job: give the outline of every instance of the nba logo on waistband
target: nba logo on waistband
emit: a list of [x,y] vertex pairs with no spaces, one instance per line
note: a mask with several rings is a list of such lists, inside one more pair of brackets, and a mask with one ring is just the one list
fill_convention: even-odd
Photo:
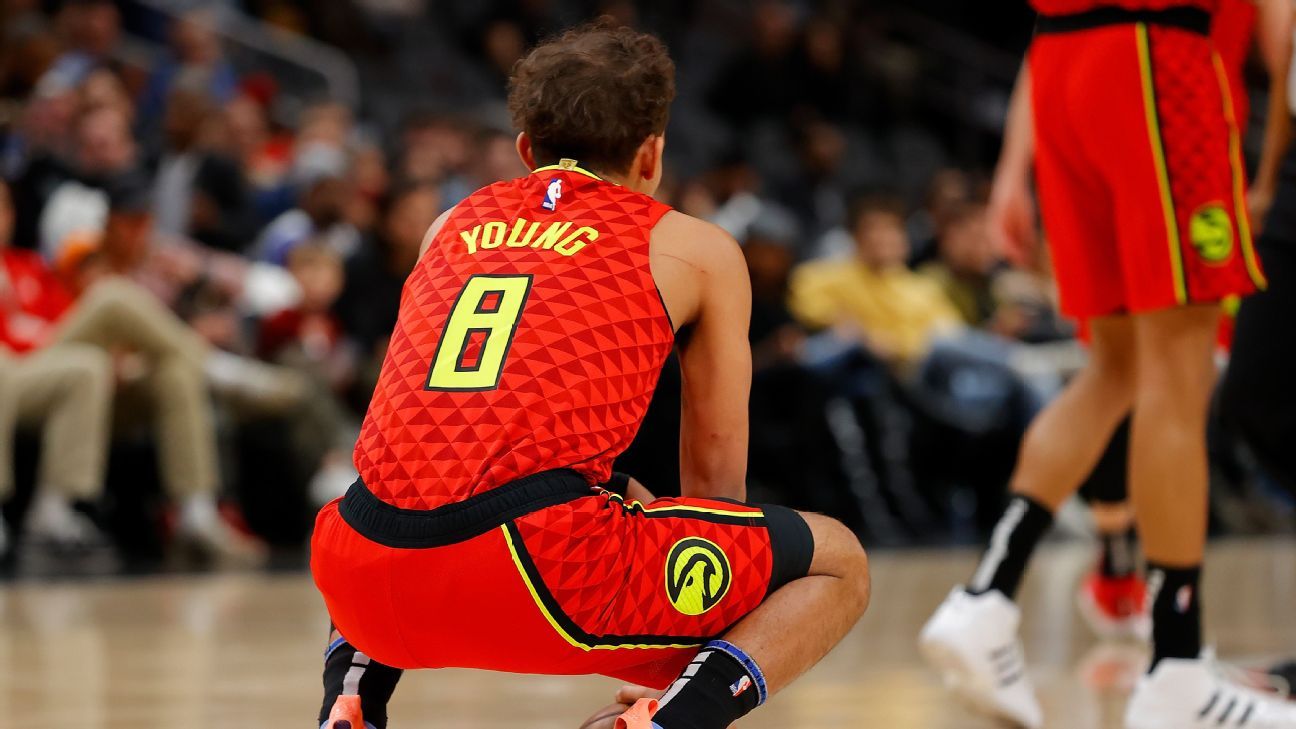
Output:
[[554,178],[549,181],[544,199],[542,203],[542,207],[547,210],[552,211],[556,210],[557,202],[562,196],[562,182],[560,178]]

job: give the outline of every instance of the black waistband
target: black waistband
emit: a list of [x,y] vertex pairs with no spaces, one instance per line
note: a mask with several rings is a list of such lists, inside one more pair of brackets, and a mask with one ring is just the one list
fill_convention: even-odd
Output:
[[462,542],[489,531],[511,520],[546,507],[568,502],[594,493],[584,477],[572,470],[558,469],[531,475],[461,501],[429,510],[402,509],[378,499],[359,479],[351,486],[339,504],[339,514],[358,533],[374,542],[396,548],[429,548]]
[[1151,25],[1174,27],[1206,36],[1210,36],[1212,17],[1208,11],[1194,6],[1175,6],[1160,10],[1132,10],[1119,7],[1106,6],[1079,13],[1060,15],[1039,15],[1035,31],[1039,34],[1060,33],[1086,30],[1113,25],[1144,23]]

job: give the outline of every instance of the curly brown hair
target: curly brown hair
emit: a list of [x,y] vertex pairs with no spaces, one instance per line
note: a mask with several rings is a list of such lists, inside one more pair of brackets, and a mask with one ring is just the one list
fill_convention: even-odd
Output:
[[573,29],[540,44],[515,65],[510,82],[508,105],[515,126],[529,135],[537,163],[545,166],[566,158],[577,160],[584,167],[615,174],[628,172],[637,149],[648,136],[664,134],[675,93],[675,67],[663,42],[654,36],[625,27],[606,17]]

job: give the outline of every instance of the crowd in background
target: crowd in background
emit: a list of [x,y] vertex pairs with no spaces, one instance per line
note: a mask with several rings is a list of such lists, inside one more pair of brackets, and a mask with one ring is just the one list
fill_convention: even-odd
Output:
[[[316,505],[341,493],[354,478],[350,451],[395,322],[402,285],[431,221],[479,186],[524,174],[502,106],[508,69],[531,42],[565,25],[604,12],[663,33],[680,63],[680,95],[668,137],[668,178],[659,195],[681,211],[717,222],[742,242],[753,282],[752,490],[758,495],[837,515],[881,543],[973,535],[995,516],[1025,423],[1077,361],[1071,326],[1055,312],[1046,257],[1017,268],[999,258],[985,227],[984,168],[995,147],[955,152],[960,136],[909,84],[924,64],[895,50],[882,31],[887,10],[858,11],[854,3],[605,2],[380,0],[177,3],[174,15],[107,0],[0,0],[0,494],[13,536],[72,550],[113,537],[123,549],[155,553],[167,539],[219,558],[258,562],[269,543],[300,544]],[[345,50],[357,63],[364,92],[358,108],[300,93],[271,74],[232,62],[219,28],[230,12],[248,12],[276,27],[312,34]],[[648,421],[622,465],[662,493],[677,488],[678,374],[668,365]]]

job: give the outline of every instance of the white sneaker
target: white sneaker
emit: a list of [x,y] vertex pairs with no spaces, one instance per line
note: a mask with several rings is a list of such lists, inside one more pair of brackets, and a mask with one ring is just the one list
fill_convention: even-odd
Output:
[[226,522],[217,509],[213,500],[202,496],[191,497],[181,506],[176,531],[176,539],[181,545],[193,549],[199,554],[226,564],[244,566],[262,566],[269,555],[266,546],[258,540],[242,533]]
[[1022,646],[1017,634],[1020,618],[1019,608],[997,590],[974,596],[969,594],[961,587],[956,587],[924,627],[920,636],[920,648],[927,661],[941,674],[946,686],[979,711],[1007,720],[1027,729],[1038,729],[1042,723],[1042,711],[1027,673]]
[[47,491],[37,493],[27,518],[26,535],[30,541],[64,551],[76,551],[100,546],[106,543],[106,538],[88,517],[74,509],[67,499]]
[[1207,654],[1199,659],[1162,659],[1151,674],[1144,676],[1137,685],[1127,707],[1125,718],[1125,729],[1216,729],[1223,726],[1232,729],[1296,729],[1296,703],[1289,702],[1281,695],[1247,687],[1230,680]]

